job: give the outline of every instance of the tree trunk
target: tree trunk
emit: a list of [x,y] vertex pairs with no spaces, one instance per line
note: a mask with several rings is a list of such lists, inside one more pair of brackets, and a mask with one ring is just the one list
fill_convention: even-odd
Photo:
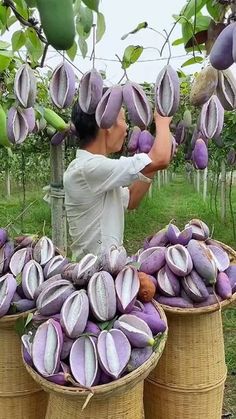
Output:
[[67,246],[66,223],[66,219],[64,203],[63,177],[64,169],[64,144],[61,144],[57,146],[50,145],[50,150],[51,174],[51,214],[52,236],[52,241],[61,251],[66,253]]
[[7,198],[10,198],[11,194],[11,181],[10,170],[8,167],[6,170],[6,194]]
[[208,169],[207,166],[204,170],[203,175],[203,201],[205,202],[207,198],[207,187],[208,173]]
[[226,161],[222,160],[221,165],[221,220],[224,221],[225,221],[226,215],[226,167],[225,162]]

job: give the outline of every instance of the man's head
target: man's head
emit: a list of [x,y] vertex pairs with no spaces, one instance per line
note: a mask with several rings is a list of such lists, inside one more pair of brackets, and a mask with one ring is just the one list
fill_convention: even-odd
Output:
[[96,122],[95,114],[91,114],[91,115],[84,113],[80,107],[77,101],[72,108],[72,113],[71,120],[75,127],[78,138],[78,147],[85,149],[93,143],[98,143],[98,145],[103,145],[107,155],[108,154],[120,151],[123,145],[126,135],[128,126],[127,126],[125,117],[125,113],[123,109],[120,111],[116,121],[111,128],[107,129],[99,128]]

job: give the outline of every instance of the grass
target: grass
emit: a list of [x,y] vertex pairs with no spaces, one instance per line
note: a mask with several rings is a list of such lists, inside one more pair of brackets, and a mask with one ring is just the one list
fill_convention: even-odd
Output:
[[[200,218],[208,224],[211,229],[214,229],[214,237],[223,242],[235,248],[236,244],[234,240],[231,220],[228,214],[225,223],[221,222],[210,209],[209,202],[204,203],[200,195],[195,192],[192,185],[186,182],[183,177],[177,177],[173,182],[164,187],[159,191],[156,185],[153,186],[153,194],[152,199],[146,197],[143,201],[138,210],[126,214],[125,238],[124,243],[129,254],[135,253],[142,245],[144,238],[156,232],[168,224],[170,220],[175,219],[177,224],[180,228],[184,227],[185,223],[192,218]],[[236,419],[236,308],[227,309],[223,314],[224,330],[226,354],[226,360],[228,368],[228,375],[225,398],[225,410],[231,413],[230,419]],[[36,200],[33,206],[25,214],[22,220],[20,219],[14,223],[12,234],[17,234],[21,231],[28,233],[37,233],[41,234],[44,232],[50,236],[51,231],[50,222],[50,207],[42,199],[44,193],[39,185],[33,185],[26,194],[26,205]],[[15,219],[22,209],[22,194],[16,186],[13,196],[9,199],[0,196],[0,214],[1,226],[5,226],[11,221]],[[233,202],[236,202],[236,188],[233,189]]]

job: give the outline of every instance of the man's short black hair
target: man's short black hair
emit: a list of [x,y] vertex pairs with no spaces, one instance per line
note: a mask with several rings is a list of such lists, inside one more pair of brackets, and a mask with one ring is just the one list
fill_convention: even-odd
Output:
[[[79,147],[82,148],[86,146],[92,142],[96,137],[98,133],[99,129],[95,117],[95,113],[93,114],[88,114],[84,112],[83,111],[80,106],[78,101],[77,100],[75,104],[74,104],[72,109],[71,120],[75,127],[76,131],[77,138],[77,142]],[[103,90],[103,94],[105,93],[108,88],[104,86]]]

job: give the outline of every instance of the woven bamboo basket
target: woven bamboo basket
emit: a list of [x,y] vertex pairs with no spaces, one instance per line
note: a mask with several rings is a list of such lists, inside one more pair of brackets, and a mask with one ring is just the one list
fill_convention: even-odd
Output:
[[[25,363],[25,367],[36,383],[42,387],[45,392],[49,393],[49,399],[47,411],[45,419],[95,419],[96,417],[100,419],[143,419],[143,386],[144,380],[156,365],[160,358],[164,349],[167,337],[167,329],[161,339],[158,348],[147,361],[147,362],[137,369],[118,380],[105,385],[91,387],[91,391],[78,387],[69,387],[56,385],[48,381],[35,372],[32,368]],[[166,322],[166,317],[162,308],[157,306],[161,316]]]
[[[169,330],[167,343],[161,360],[145,382],[144,399],[145,419],[221,419],[225,381],[227,373],[225,357],[221,309],[236,301],[236,293],[231,299],[211,306],[193,309],[185,309],[162,306],[167,316]],[[228,253],[232,263],[236,262],[236,252],[227,246],[221,244]]]
[[29,312],[19,314],[6,316],[0,319],[0,346],[1,350],[0,355],[0,417],[6,419],[44,419],[47,405],[47,394],[43,392],[41,388],[35,383],[25,370],[22,360],[21,351],[21,343],[19,338],[15,331],[15,326],[16,320],[23,316],[26,316]]

